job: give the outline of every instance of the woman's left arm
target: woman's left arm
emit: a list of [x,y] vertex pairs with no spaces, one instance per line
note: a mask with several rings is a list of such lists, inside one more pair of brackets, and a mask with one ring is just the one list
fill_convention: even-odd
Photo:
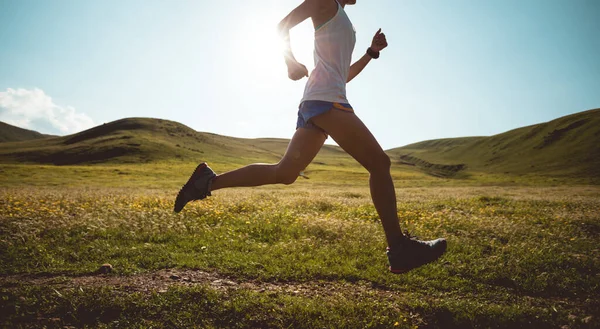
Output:
[[[366,52],[360,59],[350,66],[347,82],[349,82],[355,78],[366,66],[370,62],[373,57]],[[370,49],[372,52],[378,56],[380,51],[387,47],[387,41],[384,33],[381,32],[381,29],[379,29],[373,38],[373,40]]]

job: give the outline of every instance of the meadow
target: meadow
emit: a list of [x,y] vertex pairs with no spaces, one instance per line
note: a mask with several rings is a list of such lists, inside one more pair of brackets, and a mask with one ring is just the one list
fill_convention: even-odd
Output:
[[[447,253],[435,263],[398,276],[388,272],[383,233],[369,195],[366,172],[358,170],[320,172],[317,164],[310,179],[300,179],[293,185],[216,191],[208,200],[191,203],[179,215],[172,212],[173,197],[185,177],[187,167],[101,166],[71,166],[3,165],[0,198],[0,327],[13,328],[43,327],[52,328],[508,328],[600,328],[600,220],[600,186],[573,186],[542,179],[520,184],[516,179],[446,180],[408,172],[395,172],[399,215],[403,228],[422,238],[447,237],[449,245]],[[112,273],[99,273],[99,267],[107,262],[113,266]]]

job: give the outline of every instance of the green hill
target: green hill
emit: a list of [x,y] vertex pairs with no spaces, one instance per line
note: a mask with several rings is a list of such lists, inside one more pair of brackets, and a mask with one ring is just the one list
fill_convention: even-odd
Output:
[[[388,150],[396,173],[426,173],[432,176],[447,178],[463,178],[480,174],[503,175],[526,175],[574,178],[581,182],[600,180],[600,108],[563,117],[549,122],[516,129],[490,137],[470,137],[430,140]],[[64,165],[104,163],[108,164],[170,162],[193,162],[206,161],[230,168],[254,162],[277,162],[285,152],[289,140],[269,138],[253,139],[236,138],[196,131],[182,124],[167,120],[144,118],[128,118],[112,122],[72,135],[14,142],[0,143],[0,163],[34,163]],[[338,146],[325,145],[310,167],[311,172],[328,171],[331,175],[333,171],[357,172],[359,165]]]
[[398,162],[420,166],[426,170],[428,166],[438,166],[438,171],[451,172],[451,167],[458,171],[509,174],[535,174],[581,178],[585,177],[600,178],[600,109],[595,109],[559,118],[549,122],[516,129],[500,134],[488,137],[470,137],[433,140],[421,142],[393,149],[388,151],[391,157]]
[[[283,139],[243,139],[196,131],[182,124],[168,120],[145,118],[127,118],[104,124],[76,134],[60,137],[0,144],[0,162],[8,163],[15,162],[56,164],[60,165],[94,163],[142,163],[177,160],[198,162],[206,159],[213,162],[246,164],[250,161],[258,161],[277,162],[284,153],[289,140]],[[353,160],[338,147],[326,146],[322,149],[320,159],[327,158],[328,164],[339,165]]]
[[21,128],[2,122],[0,122],[0,143],[7,142],[25,141],[30,140],[52,137],[53,136],[42,134],[38,132]]

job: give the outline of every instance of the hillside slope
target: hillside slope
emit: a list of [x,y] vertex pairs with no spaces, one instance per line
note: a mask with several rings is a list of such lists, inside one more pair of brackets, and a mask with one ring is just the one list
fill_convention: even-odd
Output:
[[25,141],[30,140],[45,138],[53,136],[42,134],[36,131],[29,130],[21,128],[2,122],[0,122],[0,143],[7,142]]
[[[432,176],[462,178],[478,173],[495,174],[556,176],[589,179],[600,182],[600,108],[567,116],[545,123],[520,128],[490,137],[468,137],[433,140],[416,143],[387,151],[397,170],[409,172],[424,172]],[[146,118],[127,118],[101,125],[73,135],[14,142],[0,143],[0,163],[35,163],[65,165],[71,164],[112,163],[147,163],[165,161],[207,162],[226,164],[231,167],[257,162],[277,163],[286,150],[289,140],[270,138],[250,139],[236,138],[196,131],[179,123],[166,120]],[[312,163],[311,170],[346,170],[357,170],[357,163],[338,146],[325,145]]]
[[[196,131],[182,124],[168,120],[145,118],[127,118],[104,124],[73,135],[26,141],[0,144],[0,162],[8,163],[13,162],[44,163],[61,165],[91,163],[145,163],[159,161],[179,160],[196,162],[206,160],[213,162],[236,163],[245,164],[249,161],[272,162],[278,161],[285,151],[289,140],[283,139],[246,139],[230,137]],[[326,145],[321,152],[321,158],[325,157],[332,164],[340,164],[352,160],[338,147]]]
[[552,121],[520,128],[489,137],[470,137],[433,140],[421,142],[394,149],[388,151],[391,157],[397,161],[413,162],[417,159],[430,163],[446,165],[463,165],[468,171],[477,172],[521,174],[543,174],[576,177],[600,177],[600,109],[595,109],[559,118]]

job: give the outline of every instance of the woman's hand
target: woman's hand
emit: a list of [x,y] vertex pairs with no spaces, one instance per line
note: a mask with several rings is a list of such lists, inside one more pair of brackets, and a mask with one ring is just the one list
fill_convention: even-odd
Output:
[[386,38],[384,33],[381,32],[381,27],[377,32],[373,38],[372,43],[370,48],[375,52],[379,52],[387,47],[388,45]]
[[304,77],[308,77],[308,71],[306,67],[298,62],[294,60],[288,60],[286,62],[288,69],[288,77],[292,80],[296,81],[301,79]]

